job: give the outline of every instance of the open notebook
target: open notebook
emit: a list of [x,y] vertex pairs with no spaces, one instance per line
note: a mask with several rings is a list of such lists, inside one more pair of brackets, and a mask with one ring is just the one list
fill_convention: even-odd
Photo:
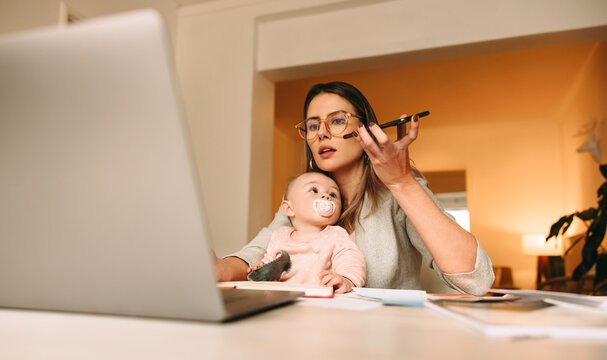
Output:
[[301,284],[288,282],[272,281],[234,281],[230,282],[219,282],[218,287],[222,289],[240,289],[263,290],[299,291],[303,291],[305,297],[322,298],[332,298],[334,293],[333,287],[329,286],[314,284]]

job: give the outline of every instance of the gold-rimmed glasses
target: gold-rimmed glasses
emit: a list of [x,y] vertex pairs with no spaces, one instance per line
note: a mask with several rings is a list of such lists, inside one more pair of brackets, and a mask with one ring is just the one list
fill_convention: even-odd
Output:
[[360,119],[362,118],[360,116],[341,110],[330,113],[324,120],[316,117],[306,119],[299,123],[295,126],[301,138],[310,140],[315,137],[318,133],[322,122],[325,122],[325,125],[329,133],[334,136],[339,135],[345,131],[352,117]]

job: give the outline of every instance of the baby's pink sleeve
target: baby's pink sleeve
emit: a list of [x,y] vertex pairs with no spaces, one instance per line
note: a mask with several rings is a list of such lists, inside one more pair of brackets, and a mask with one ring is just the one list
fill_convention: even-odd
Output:
[[366,280],[366,266],[363,254],[362,253],[348,234],[345,229],[335,226],[334,232],[335,246],[332,257],[332,261],[333,272],[347,278],[357,287],[362,287]]
[[266,252],[262,260],[263,264],[270,262],[276,258],[276,253],[280,251],[283,236],[281,235],[285,232],[283,227],[277,229],[272,233],[271,238],[268,244]]

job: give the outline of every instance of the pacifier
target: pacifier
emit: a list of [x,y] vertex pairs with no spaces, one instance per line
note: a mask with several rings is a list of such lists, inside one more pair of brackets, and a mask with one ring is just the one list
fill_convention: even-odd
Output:
[[321,199],[315,199],[313,202],[313,208],[315,213],[320,216],[325,217],[329,217],[333,215],[335,211],[335,205],[332,201]]

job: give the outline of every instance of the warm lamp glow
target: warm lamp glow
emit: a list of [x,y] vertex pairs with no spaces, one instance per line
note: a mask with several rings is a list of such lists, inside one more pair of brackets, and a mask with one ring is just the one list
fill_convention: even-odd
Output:
[[545,235],[541,234],[524,234],[522,238],[522,245],[523,253],[528,255],[545,256],[558,256],[562,255],[563,251],[563,242],[561,237],[554,238],[553,236],[549,241],[545,241]]

